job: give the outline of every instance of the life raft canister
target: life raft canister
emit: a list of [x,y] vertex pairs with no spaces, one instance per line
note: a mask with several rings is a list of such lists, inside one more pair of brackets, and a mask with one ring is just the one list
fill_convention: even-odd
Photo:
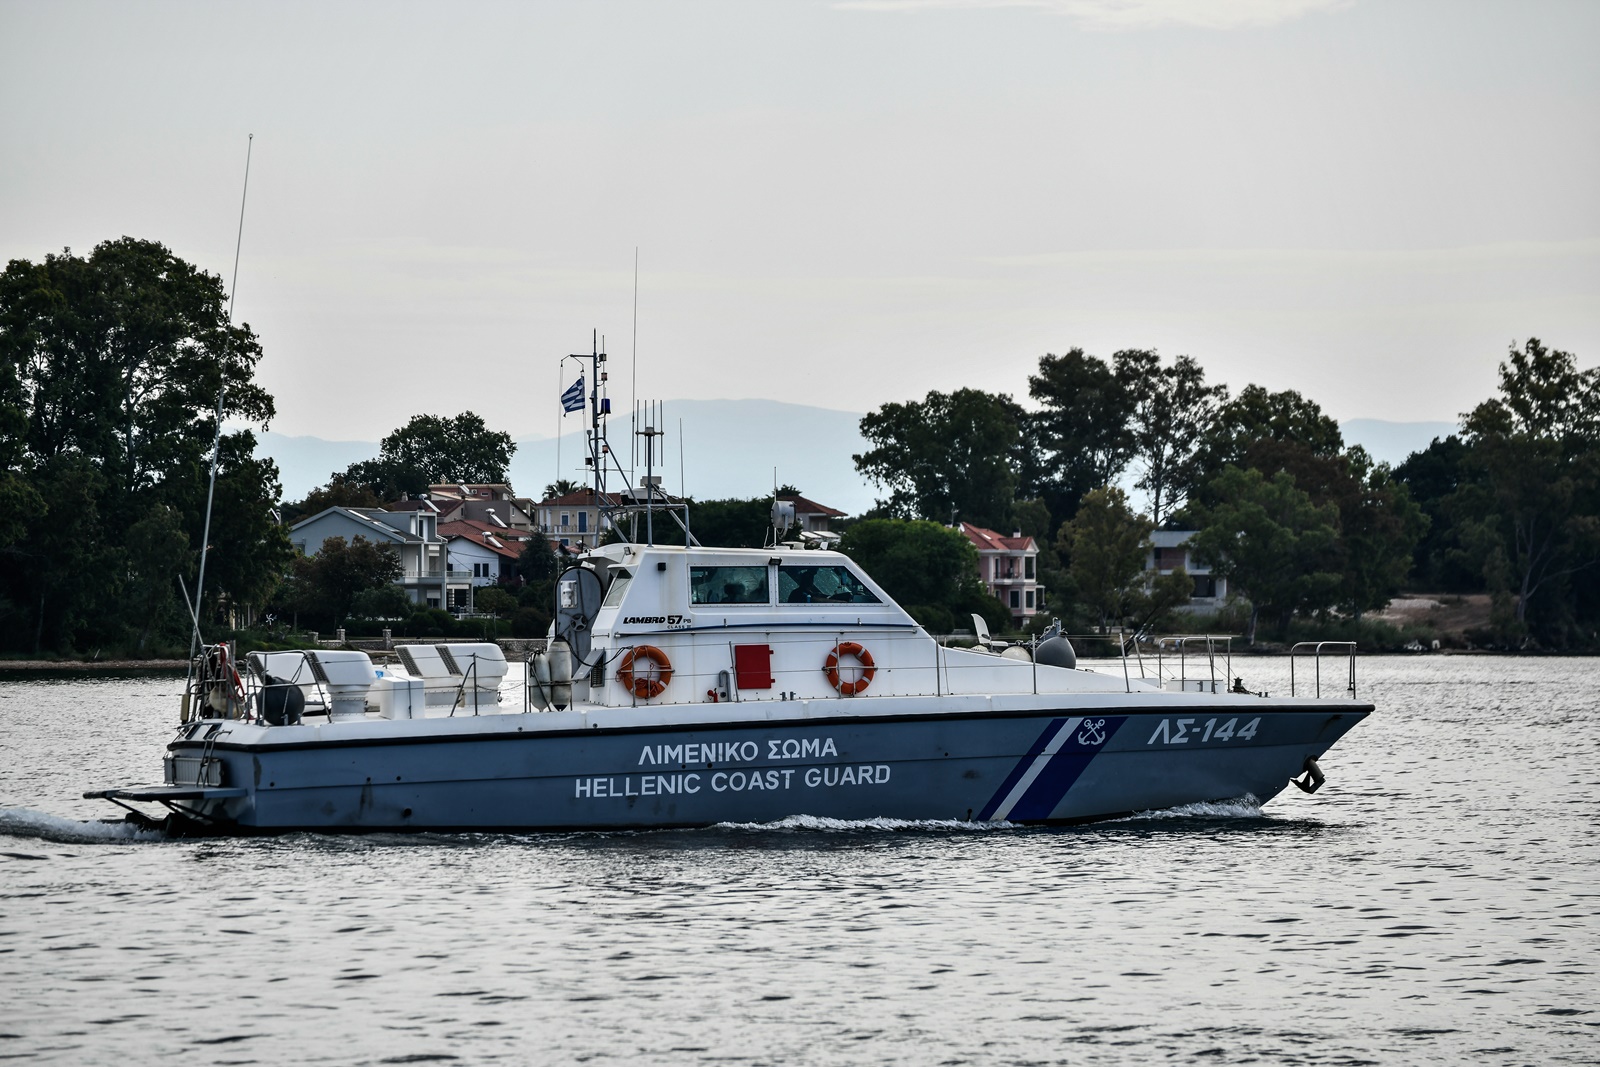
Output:
[[[630,649],[623,657],[617,675],[622,684],[638,698],[651,699],[660,695],[667,687],[671,680],[673,668],[666,654],[654,646],[640,644]],[[636,675],[635,664],[641,668]]]
[[[841,642],[830,652],[823,667],[830,685],[844,696],[857,695],[866,689],[875,676],[874,660],[870,652],[861,644],[854,642]],[[860,664],[861,674],[854,682],[842,681],[839,666],[841,656],[853,656]]]

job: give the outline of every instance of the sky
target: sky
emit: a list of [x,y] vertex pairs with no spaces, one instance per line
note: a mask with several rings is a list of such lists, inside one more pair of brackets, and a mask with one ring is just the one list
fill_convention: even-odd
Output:
[[1041,354],[1143,348],[1196,357],[1213,381],[1303,391],[1337,419],[1450,420],[1492,394],[1507,347],[1533,335],[1595,367],[1600,340],[1600,3],[1370,0],[773,0],[746,2],[186,3],[0,0],[0,258],[29,260],[127,235],[151,239],[230,281],[247,152],[251,155],[236,308],[265,347],[258,377],[278,400],[274,431],[374,441],[418,413],[474,412],[516,437],[557,431],[563,357],[605,336],[614,398],[786,400],[853,412],[967,386],[1024,397]]

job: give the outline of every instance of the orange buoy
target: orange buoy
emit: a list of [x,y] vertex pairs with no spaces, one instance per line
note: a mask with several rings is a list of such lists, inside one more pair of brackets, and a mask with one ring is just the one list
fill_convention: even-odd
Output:
[[[830,653],[825,662],[824,667],[830,685],[843,695],[850,696],[857,695],[866,689],[875,676],[875,668],[873,656],[864,646],[855,642],[840,642]],[[842,680],[839,668],[841,656],[853,656],[860,664],[860,676],[853,682]]]
[[637,697],[643,699],[652,699],[664,692],[671,680],[673,669],[669,659],[660,649],[649,645],[639,645],[630,649],[622,659],[617,676],[624,686]]

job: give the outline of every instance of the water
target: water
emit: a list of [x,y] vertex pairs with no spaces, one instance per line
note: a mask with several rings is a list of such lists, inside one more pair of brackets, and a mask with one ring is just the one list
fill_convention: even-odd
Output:
[[[1600,672],[1591,660],[1396,656],[1360,662],[1362,693],[1380,708],[1328,755],[1329,784],[1314,798],[1290,791],[1262,810],[1247,803],[1209,805],[1068,830],[792,821],[686,832],[177,841],[79,821],[107,814],[82,788],[153,782],[177,702],[177,679],[0,682],[0,1055],[38,1062],[338,1063],[1009,1064],[1190,1062],[1600,1064]],[[1283,661],[1234,661],[1252,688],[1288,689]]]

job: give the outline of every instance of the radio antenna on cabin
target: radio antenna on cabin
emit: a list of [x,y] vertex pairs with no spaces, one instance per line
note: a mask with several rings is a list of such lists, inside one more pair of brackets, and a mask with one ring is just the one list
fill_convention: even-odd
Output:
[[231,334],[237,291],[237,283],[248,189],[248,178],[253,147],[253,133],[248,135],[246,164],[236,240],[236,250],[219,369],[219,384],[214,439],[196,590],[192,606],[193,628],[191,638],[190,657],[192,661],[201,640],[199,613],[202,609],[204,581],[214,494],[219,462],[220,443],[226,386],[227,358],[231,344]]

